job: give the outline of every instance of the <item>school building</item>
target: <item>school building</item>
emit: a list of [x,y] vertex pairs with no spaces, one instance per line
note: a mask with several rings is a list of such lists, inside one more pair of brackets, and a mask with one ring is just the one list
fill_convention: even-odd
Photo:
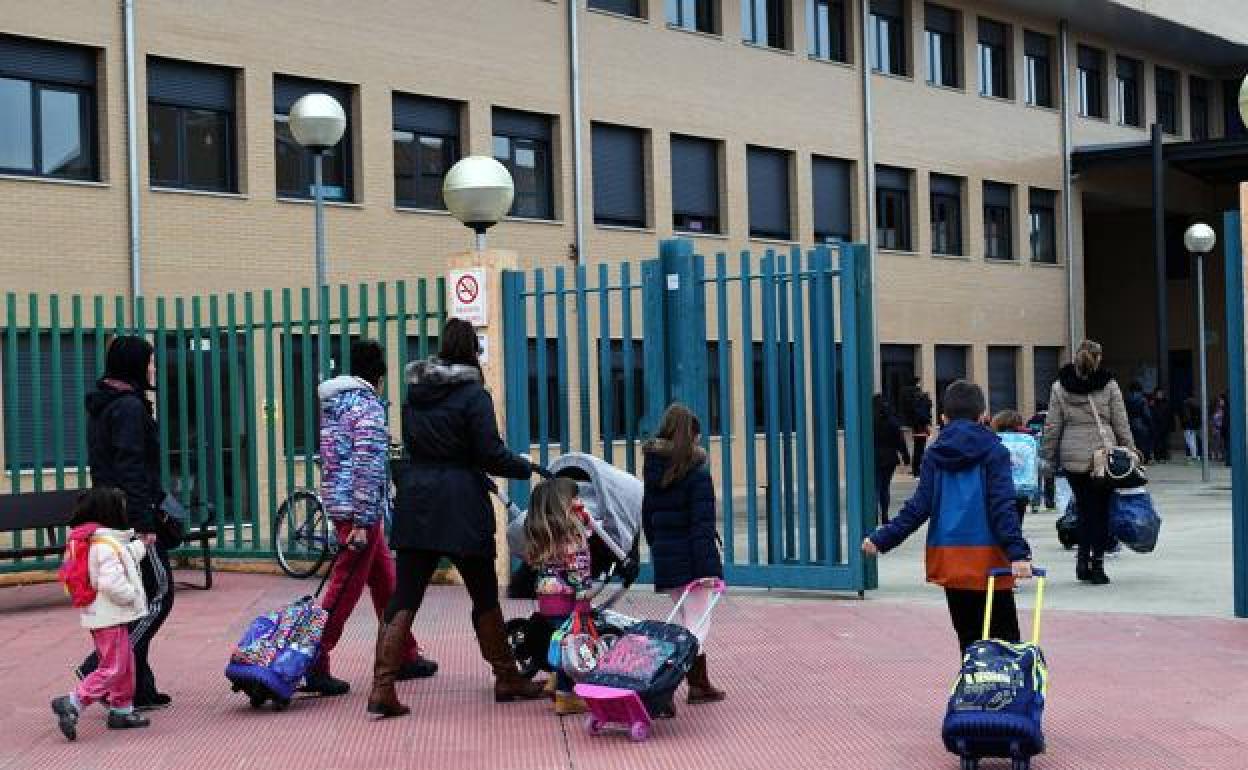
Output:
[[[291,137],[287,112],[298,96],[317,90],[336,96],[348,113],[347,133],[326,164],[330,284],[436,276],[471,237],[441,206],[441,178],[456,158],[492,154],[511,169],[517,188],[512,214],[490,233],[491,245],[517,251],[525,267],[636,260],[654,255],[660,238],[690,237],[701,254],[777,251],[840,239],[872,244],[882,386],[892,395],[913,375],[930,391],[966,375],[988,386],[993,407],[1031,408],[1046,392],[1072,341],[1087,334],[1105,342],[1110,363],[1126,379],[1193,387],[1192,263],[1180,244],[1184,226],[1201,218],[1217,228],[1248,163],[1248,144],[1235,107],[1238,84],[1248,65],[1248,20],[1238,0],[606,0],[387,0],[367,3],[137,0],[122,2],[0,0],[0,275],[21,319],[30,312],[25,294],[168,296],[309,286],[313,280],[310,156]],[[1217,250],[1209,261],[1211,359],[1220,373],[1221,261]]]

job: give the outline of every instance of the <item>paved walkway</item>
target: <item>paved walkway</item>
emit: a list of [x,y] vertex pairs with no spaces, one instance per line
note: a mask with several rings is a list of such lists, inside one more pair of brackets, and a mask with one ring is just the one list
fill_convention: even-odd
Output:
[[[849,601],[732,596],[718,610],[711,654],[717,680],[732,693],[724,704],[681,708],[677,720],[661,723],[650,742],[635,745],[622,736],[588,737],[579,718],[556,719],[547,703],[492,704],[487,671],[477,657],[462,588],[434,587],[418,620],[418,634],[444,668],[435,680],[403,685],[400,693],[416,712],[409,718],[371,724],[362,711],[376,621],[362,608],[351,621],[336,660],[357,691],[343,699],[299,701],[287,713],[253,712],[240,695],[231,694],[221,672],[231,645],[250,618],[309,589],[312,584],[265,576],[223,574],[212,592],[183,592],[153,655],[161,685],[175,697],[174,708],[154,715],[152,729],[123,733],[104,731],[101,711],[87,712],[77,744],[67,744],[56,729],[46,701],[70,687],[69,667],[86,648],[87,639],[56,585],[0,588],[0,675],[8,696],[0,701],[0,769],[179,770],[230,768],[418,768],[536,770],[634,768],[836,768],[904,770],[958,767],[939,745],[939,723],[957,656],[943,608],[890,600]],[[1046,722],[1051,751],[1033,764],[1039,770],[1159,770],[1243,768],[1248,745],[1248,625],[1229,620],[1063,611],[1068,591],[1059,586],[1044,629],[1052,676],[1051,703]],[[665,606],[641,588],[622,607],[637,615],[658,616]]]

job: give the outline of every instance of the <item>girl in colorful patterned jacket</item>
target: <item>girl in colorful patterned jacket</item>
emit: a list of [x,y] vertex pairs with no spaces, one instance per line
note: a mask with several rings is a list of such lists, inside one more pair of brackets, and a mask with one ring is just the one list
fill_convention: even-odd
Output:
[[[148,615],[146,594],[139,566],[146,553],[144,542],[136,537],[128,522],[125,494],[113,487],[95,487],[82,496],[71,520],[71,547],[86,546],[85,560],[91,591],[86,590],[86,582],[70,578],[65,582],[76,606],[81,607],[81,625],[92,633],[99,664],[80,681],[70,694],[53,699],[51,706],[61,731],[71,742],[77,738],[77,724],[82,710],[94,702],[108,703],[107,726],[111,729],[143,728],[150,724],[148,719],[136,711],[133,704],[136,685],[135,654],[131,646],[129,624]],[[82,557],[69,550],[66,561]]]
[[[526,561],[540,573],[537,584],[538,611],[557,629],[574,613],[588,613],[591,609],[588,597],[593,587],[591,560],[588,542],[589,524],[586,511],[577,496],[578,488],[574,481],[562,477],[539,482],[532,490],[530,508],[525,523],[527,546]],[[572,692],[573,683],[566,673],[556,671],[555,714],[562,715],[585,713],[587,705]]]

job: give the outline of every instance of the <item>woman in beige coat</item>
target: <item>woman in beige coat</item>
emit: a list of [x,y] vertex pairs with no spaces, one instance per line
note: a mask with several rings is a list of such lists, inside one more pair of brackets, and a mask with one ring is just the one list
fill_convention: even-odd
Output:
[[1074,495],[1079,514],[1079,546],[1076,575],[1079,580],[1097,585],[1109,584],[1110,580],[1104,570],[1103,555],[1109,539],[1109,509],[1111,489],[1105,482],[1092,476],[1093,454],[1108,445],[1135,448],[1122,393],[1111,372],[1101,368],[1102,348],[1097,342],[1083,341],[1076,352],[1073,363],[1064,366],[1052,388],[1041,450],[1042,459],[1049,474],[1064,470]]

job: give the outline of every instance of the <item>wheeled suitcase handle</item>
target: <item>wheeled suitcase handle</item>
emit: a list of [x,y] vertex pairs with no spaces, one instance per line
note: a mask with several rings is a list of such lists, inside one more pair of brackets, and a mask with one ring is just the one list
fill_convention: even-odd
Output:
[[[1031,644],[1038,645],[1040,633],[1040,623],[1045,587],[1047,580],[1047,569],[1040,567],[1032,567],[1032,574],[1036,579],[1036,598],[1033,613],[1033,623]],[[990,639],[991,618],[995,593],[995,585],[996,577],[1012,576],[1012,568],[994,568],[989,571],[987,593],[981,639]]]

